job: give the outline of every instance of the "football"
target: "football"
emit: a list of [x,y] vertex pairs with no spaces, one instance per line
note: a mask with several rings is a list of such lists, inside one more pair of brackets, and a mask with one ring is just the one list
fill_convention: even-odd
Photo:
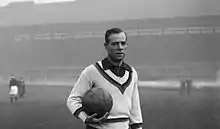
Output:
[[110,93],[107,91],[101,88],[92,88],[92,89],[87,91],[83,97],[82,100],[82,106],[84,110],[88,115],[93,115],[91,114],[97,113],[96,119],[97,118],[103,117],[106,112],[110,112],[111,109],[113,105],[113,99]]

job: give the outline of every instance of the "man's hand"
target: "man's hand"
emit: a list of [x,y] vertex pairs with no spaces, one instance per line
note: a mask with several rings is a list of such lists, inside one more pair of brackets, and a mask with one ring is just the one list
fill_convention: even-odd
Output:
[[106,120],[109,115],[109,114],[107,111],[104,116],[100,118],[95,118],[97,115],[97,113],[92,114],[92,115],[87,117],[85,121],[85,124],[100,124]]

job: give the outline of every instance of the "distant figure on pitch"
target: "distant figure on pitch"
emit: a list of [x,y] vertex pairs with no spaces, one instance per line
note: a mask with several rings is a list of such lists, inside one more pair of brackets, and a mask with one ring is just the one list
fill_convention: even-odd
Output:
[[181,79],[183,80],[180,80],[180,91],[179,89],[180,93],[181,94],[185,93],[186,85],[186,83],[185,79]]
[[183,80],[180,81],[180,94],[187,93],[189,96],[191,93],[192,83],[192,79],[186,76]]
[[186,78],[186,84],[187,94],[190,95],[191,94],[192,84],[193,82],[191,78],[187,77]]
[[9,89],[10,101],[12,104],[15,100],[16,102],[18,98],[18,83],[14,75],[15,74],[12,74],[9,80]]
[[24,97],[25,91],[25,82],[23,78],[21,76],[18,81],[19,85],[18,89],[19,87],[19,98],[20,98]]

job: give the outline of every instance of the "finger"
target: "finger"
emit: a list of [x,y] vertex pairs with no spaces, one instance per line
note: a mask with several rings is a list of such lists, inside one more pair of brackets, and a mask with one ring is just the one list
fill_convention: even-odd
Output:
[[105,115],[107,117],[111,114],[108,112],[106,112]]
[[93,118],[95,117],[99,114],[95,113],[90,116],[88,117]]
[[106,112],[104,116],[99,119],[102,121],[106,120],[110,113],[108,112]]
[[108,117],[110,113],[108,112],[107,111],[103,117],[106,118]]
[[87,123],[91,123],[89,124],[96,123],[99,121],[95,118],[97,115],[97,113],[95,113],[87,117],[86,122]]

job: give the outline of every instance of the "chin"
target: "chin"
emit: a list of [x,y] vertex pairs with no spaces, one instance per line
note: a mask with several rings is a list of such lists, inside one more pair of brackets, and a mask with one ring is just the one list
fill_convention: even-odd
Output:
[[115,62],[119,62],[123,60],[125,57],[126,56],[115,56],[111,57],[110,55],[110,59]]
[[124,57],[119,57],[115,59],[118,61],[120,61],[124,59]]

